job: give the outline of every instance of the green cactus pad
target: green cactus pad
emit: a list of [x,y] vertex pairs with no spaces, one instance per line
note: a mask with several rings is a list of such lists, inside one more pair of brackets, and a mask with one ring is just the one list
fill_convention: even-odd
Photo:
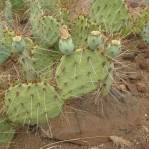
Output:
[[101,54],[101,52],[94,50],[96,51],[84,50],[85,51],[80,50],[82,51],[77,51],[73,54],[68,56],[63,56],[58,67],[57,66],[56,74],[56,78],[58,86],[60,90],[60,95],[61,93],[63,100],[71,99],[71,97],[77,97],[83,95],[96,89],[102,86],[100,83],[104,81],[104,87],[109,85],[110,84],[106,84],[106,81],[109,77],[109,71],[113,71],[112,70],[110,66],[110,63],[105,56]]
[[86,46],[86,43],[89,31],[89,24],[88,19],[84,16],[80,16],[75,19],[74,20],[74,21],[71,26],[72,32],[71,31],[72,38],[76,46],[76,48],[83,47],[85,44]]
[[48,49],[40,48],[42,47],[31,45],[33,46],[29,46],[30,48],[29,50],[25,50],[20,58],[19,57],[20,62],[23,72],[24,79],[28,81],[39,80],[50,80],[52,76],[52,67],[56,60],[59,56],[55,51],[48,51]]
[[0,148],[4,148],[2,146],[6,145],[11,142],[11,141],[13,138],[15,133],[15,129],[11,126],[4,120],[1,120],[0,118]]
[[10,51],[5,48],[6,47],[0,46],[0,64],[2,64],[9,58],[11,54]]
[[43,47],[48,48],[46,47],[51,47],[58,41],[59,35],[59,24],[58,22],[54,17],[50,16],[45,16],[43,15],[43,11],[39,5],[39,7],[37,6],[33,6],[31,11],[30,20],[32,29],[32,33],[35,38],[35,40],[41,43]]
[[0,29],[0,38],[1,36],[0,45],[0,64],[4,63],[10,56],[12,51],[12,40],[13,32],[3,31],[5,30]]
[[113,33],[121,31],[121,29],[125,28],[129,18],[128,12],[127,8],[126,8],[123,0],[103,0],[93,0],[91,8],[90,17],[91,22],[94,22],[101,26],[107,32]]
[[6,113],[8,116],[9,120],[10,120],[13,122],[23,124],[35,124],[48,122],[48,119],[53,118],[54,118],[59,115],[59,114],[62,110],[62,107],[63,103],[56,92],[53,87],[48,84],[39,83],[37,84],[23,84],[17,85],[13,87],[10,87],[8,91],[6,92],[5,97],[5,101]]

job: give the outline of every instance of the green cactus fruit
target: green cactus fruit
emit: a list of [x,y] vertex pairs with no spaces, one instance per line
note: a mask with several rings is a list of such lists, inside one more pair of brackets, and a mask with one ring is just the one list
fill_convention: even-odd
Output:
[[2,148],[6,145],[10,143],[13,138],[15,133],[15,129],[10,125],[8,124],[6,120],[4,120],[0,119],[0,148]]
[[127,9],[123,0],[109,0],[93,0],[92,2],[90,14],[90,18],[91,22],[94,22],[101,26],[106,32],[111,33],[115,33],[120,31],[126,28],[129,18],[128,9]]
[[74,50],[74,44],[70,34],[69,35],[68,29],[66,25],[63,25],[60,29],[60,34],[59,45],[59,49],[62,53],[67,55],[71,54]]
[[108,56],[113,58],[119,55],[121,51],[121,42],[118,40],[112,40],[110,44],[108,46],[106,50],[106,53]]
[[74,45],[71,37],[67,38],[69,39],[60,39],[59,42],[59,49],[62,53],[67,55],[71,54],[74,50]]
[[[84,49],[86,50],[77,50],[71,55],[66,55],[62,57],[60,63],[57,68],[56,73],[56,78],[57,84],[59,88],[59,93],[62,96],[63,100],[67,100],[72,98],[74,97],[78,97],[87,93],[95,90],[98,88],[106,88],[107,85],[109,89],[111,85],[108,80],[107,84],[106,81],[110,77],[109,75],[112,70],[110,64],[110,63],[106,57],[102,53],[97,50],[93,50],[95,51]],[[104,85],[102,87],[101,83],[102,85],[104,81]]]
[[12,49],[13,53],[17,53],[20,54],[25,50],[26,46],[25,40],[20,36],[17,36],[13,37],[12,47],[13,51]]
[[84,47],[86,46],[86,43],[89,31],[89,25],[88,18],[84,16],[80,16],[75,19],[74,20],[71,26],[72,31],[71,32],[72,38],[74,42],[74,44],[75,44],[77,48]]
[[98,31],[92,31],[88,37],[87,44],[88,42],[88,47],[92,50],[96,50],[98,48],[102,48],[100,49],[104,48],[104,38],[102,34]]
[[149,42],[149,21],[145,26],[141,35],[142,35],[143,40],[147,42],[148,44]]
[[58,116],[62,110],[63,103],[60,98],[59,96],[51,85],[43,83],[38,83],[34,84],[30,83],[31,84],[20,84],[13,87],[10,87],[7,91],[5,95],[5,103],[6,113],[8,116],[9,120],[15,123],[22,124],[31,124],[31,125],[44,123],[48,123],[48,121],[50,118],[54,118]]

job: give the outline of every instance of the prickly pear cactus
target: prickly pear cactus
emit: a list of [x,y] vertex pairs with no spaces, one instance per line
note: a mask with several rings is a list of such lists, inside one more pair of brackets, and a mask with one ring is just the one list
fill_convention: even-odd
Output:
[[47,49],[43,48],[33,44],[34,43],[30,43],[28,46],[28,48],[24,50],[24,51],[20,57],[19,59],[21,66],[22,70],[23,78],[28,81],[41,80],[50,80],[48,79],[52,78],[52,67],[57,60],[59,56],[57,52],[53,50],[51,51]]
[[0,148],[2,148],[9,143],[10,143],[14,136],[15,132],[15,130],[12,126],[8,124],[6,120],[4,120],[0,119]]
[[73,22],[71,26],[72,31],[71,32],[72,38],[76,46],[76,48],[82,47],[86,45],[86,43],[89,31],[89,25],[88,18],[84,16],[81,16],[77,17],[77,18],[73,20]]
[[110,64],[110,63],[107,58],[103,55],[101,51],[97,51],[96,49],[95,51],[84,49],[86,50],[81,50],[77,51],[73,54],[68,56],[63,56],[61,59],[59,66],[57,67],[56,74],[56,78],[58,86],[60,90],[60,94],[61,94],[63,99],[66,100],[71,98],[72,97],[77,97],[83,95],[96,89],[101,87],[100,91],[101,90],[107,86],[111,86],[112,85],[108,83],[109,81],[106,84],[106,80],[109,79],[109,75],[112,70]]
[[58,41],[59,35],[59,26],[60,26],[57,20],[52,16],[46,16],[40,5],[36,5],[31,7],[30,19],[32,30],[33,35],[35,38],[35,40],[40,42],[43,47],[51,47]]
[[121,29],[125,28],[128,22],[129,17],[128,12],[128,11],[123,0],[103,0],[93,0],[90,13],[90,18],[91,22],[94,22],[101,26],[107,32],[113,33],[121,31]]
[[59,95],[56,92],[53,87],[48,84],[40,83],[36,83],[38,84],[23,84],[17,85],[13,87],[10,87],[8,91],[6,92],[5,97],[5,102],[6,112],[10,121],[21,124],[36,124],[48,122],[48,119],[53,118],[54,118],[59,115],[59,114],[62,110],[62,107],[63,103],[60,99]]
[[26,80],[28,82],[32,81],[37,79],[37,74],[35,68],[33,66],[33,62],[30,55],[31,55],[30,51],[25,50],[22,54],[19,59],[19,62],[21,66],[21,72],[24,80]]

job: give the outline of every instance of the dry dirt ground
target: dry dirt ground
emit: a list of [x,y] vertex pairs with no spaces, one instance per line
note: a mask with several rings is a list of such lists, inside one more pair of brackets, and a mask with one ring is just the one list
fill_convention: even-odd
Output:
[[[53,129],[51,134],[47,125],[41,125],[40,127],[32,126],[26,126],[23,128],[18,128],[17,132],[11,144],[6,148],[13,149],[121,149],[149,149],[149,46],[137,37],[129,37],[129,39],[123,41],[125,51],[120,55],[115,62],[116,67],[113,88],[107,97],[101,98],[97,91],[94,92],[75,100],[73,100],[67,103],[62,114],[57,118],[49,122],[50,126]],[[0,97],[2,97],[5,89],[14,81],[18,79],[21,79],[18,70],[17,62],[12,58],[2,66],[0,66]],[[81,0],[75,4],[79,10],[84,10],[81,8],[87,8],[88,6],[89,0],[84,2]],[[76,10],[74,5],[72,6],[74,13]]]

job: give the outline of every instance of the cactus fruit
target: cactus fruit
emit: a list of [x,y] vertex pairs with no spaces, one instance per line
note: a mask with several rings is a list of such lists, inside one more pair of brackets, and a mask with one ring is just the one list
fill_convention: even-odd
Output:
[[87,44],[88,42],[88,47],[92,50],[96,50],[98,48],[102,48],[100,49],[104,48],[104,38],[102,34],[98,31],[92,31],[88,37]]
[[74,50],[74,46],[71,36],[68,31],[67,26],[65,26],[65,25],[61,27],[60,30],[60,34],[59,45],[59,49],[62,53],[67,55],[71,54]]
[[108,56],[113,58],[119,55],[121,51],[121,42],[118,40],[112,40],[110,44],[108,46],[106,50],[106,53]]
[[142,35],[143,40],[147,42],[148,44],[149,42],[149,21],[145,26],[143,30]]
[[20,54],[25,50],[26,46],[25,40],[20,36],[17,36],[13,37],[12,47],[13,51],[12,49],[13,53],[17,53]]
[[64,101],[65,100],[70,99],[73,97],[77,97],[83,95],[96,89],[101,86],[102,87],[100,83],[104,80],[104,87],[109,85],[110,84],[106,84],[106,81],[109,77],[109,71],[113,71],[110,68],[110,63],[105,56],[98,51],[96,50],[93,51],[85,49],[87,50],[78,50],[71,55],[66,55],[62,57],[59,66],[57,67],[56,74],[56,78],[58,86],[60,90],[60,93]]
[[126,25],[128,22],[129,18],[128,11],[123,0],[103,0],[93,0],[90,13],[90,18],[91,22],[94,22],[98,24],[99,25],[101,25],[104,30],[109,33],[113,33],[121,31],[122,29],[126,27]]
[[48,122],[48,119],[53,118],[54,118],[59,115],[60,111],[61,113],[63,103],[60,99],[60,98],[52,86],[48,84],[42,83],[33,84],[29,83],[31,84],[23,84],[17,85],[8,89],[5,95],[5,100],[6,114],[7,114],[10,121],[20,124],[38,124]]
[[15,133],[15,129],[10,125],[8,124],[6,120],[4,120],[0,119],[0,148],[4,148],[1,146],[4,146],[11,142],[11,141],[13,138]]

